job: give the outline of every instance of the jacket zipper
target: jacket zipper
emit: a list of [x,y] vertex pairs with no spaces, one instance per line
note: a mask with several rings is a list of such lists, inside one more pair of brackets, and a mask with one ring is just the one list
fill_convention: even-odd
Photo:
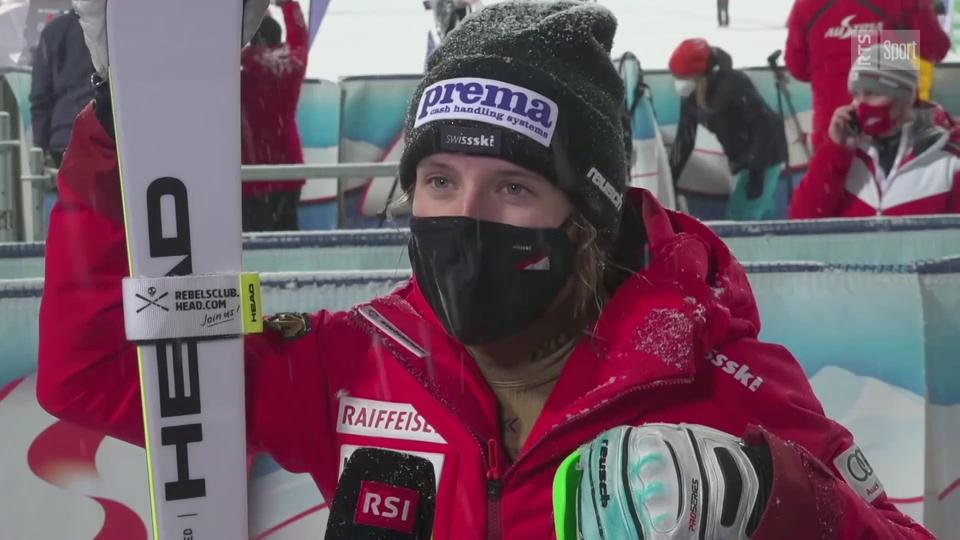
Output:
[[487,499],[487,540],[501,540],[503,536],[502,509],[502,498],[503,484],[498,455],[498,442],[494,439],[489,439],[487,443]]
[[[485,463],[487,482],[488,505],[487,516],[487,539],[501,540],[503,536],[502,514],[501,505],[503,486],[502,472],[500,466],[498,456],[498,443],[496,439],[484,439],[468,426],[467,430],[477,444],[481,455],[484,459]],[[375,324],[368,315],[361,311],[361,315],[382,335],[403,346],[405,352],[420,357],[420,351],[414,349],[398,337],[402,332],[387,331],[379,324]],[[443,403],[442,395],[431,389],[431,385],[427,383],[420,377],[415,376],[421,384],[425,388]],[[447,404],[447,408],[456,414],[457,410]],[[403,357],[395,352],[394,354],[398,359]],[[385,319],[382,315],[373,310],[379,317]],[[408,371],[410,367],[401,362]]]
[[[546,437],[542,437],[534,446],[519,455],[515,461],[504,472],[501,468],[499,460],[498,443],[497,439],[487,439],[485,446],[482,438],[471,429],[467,429],[478,444],[481,455],[485,455],[487,488],[487,540],[502,540],[504,536],[502,517],[502,496],[505,480],[521,460],[542,444]],[[632,395],[637,392],[665,386],[675,385],[692,382],[692,378],[678,378],[658,381],[630,389],[618,395],[611,403]],[[595,409],[588,409],[572,415],[553,427],[553,431],[570,424],[607,407],[599,407]]]
[[[487,540],[503,540],[504,534],[502,516],[502,500],[503,490],[506,479],[522,460],[540,446],[547,437],[543,437],[530,448],[520,454],[513,464],[503,470],[499,461],[498,443],[497,439],[487,439],[484,446],[482,438],[473,431],[469,430],[485,458],[487,495]],[[693,378],[679,378],[657,381],[622,392],[613,400],[607,404],[615,403],[635,393],[661,387],[683,384],[692,382]],[[553,427],[551,431],[567,426],[606,408],[600,407],[595,409],[588,409],[572,415]]]
[[[635,393],[662,387],[689,383],[694,380],[691,378],[678,378],[657,381],[641,386],[632,388],[621,393],[613,400],[609,402],[603,407],[599,407],[595,409],[588,409],[571,415],[562,422],[555,425],[550,431],[556,431],[606,408],[612,404],[631,396]],[[516,469],[519,463],[541,445],[548,438],[544,436],[531,447],[522,452],[504,474],[504,480],[509,476],[512,471]]]
[[[516,469],[519,462],[540,446],[547,437],[545,435],[530,448],[520,454],[514,462],[505,471],[501,470],[498,455],[498,442],[494,439],[488,439],[486,447],[487,509],[487,540],[503,540],[504,536],[502,517],[502,496],[504,483],[508,475]],[[639,392],[661,387],[683,384],[692,382],[692,378],[661,380],[628,390],[620,394],[611,403],[615,402]],[[553,431],[571,424],[593,414],[606,407],[600,407],[596,409],[588,409],[572,415],[551,429]],[[473,435],[479,442],[479,436]]]

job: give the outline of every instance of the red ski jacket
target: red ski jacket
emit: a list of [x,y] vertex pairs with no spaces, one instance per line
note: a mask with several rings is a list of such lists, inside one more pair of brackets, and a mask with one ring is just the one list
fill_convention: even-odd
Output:
[[[511,463],[503,446],[496,397],[464,347],[448,335],[413,280],[389,295],[341,312],[316,312],[313,332],[292,341],[271,333],[246,337],[247,422],[250,450],[268,452],[289,471],[310,473],[327,499],[334,497],[340,464],[357,447],[374,446],[429,455],[439,477],[435,539],[552,539],[551,485],[556,468],[567,455],[611,426],[654,422],[702,424],[771,445],[774,466],[772,496],[754,540],[932,538],[927,531],[894,508],[874,475],[859,483],[845,470],[862,462],[849,432],[826,417],[799,364],[784,347],[758,341],[759,315],[745,272],[722,241],[703,224],[685,215],[666,211],[647,192],[633,190],[627,204],[642,205],[652,262],[616,290],[591,335],[577,345],[520,455]],[[80,115],[59,181],[61,195],[53,214],[47,246],[47,274],[41,316],[38,400],[52,414],[140,445],[144,444],[135,349],[125,338],[120,283],[127,270],[117,162],[113,142],[88,108]]]
[[[241,155],[243,164],[299,164],[304,162],[302,143],[296,120],[298,103],[306,72],[309,44],[309,35],[300,6],[295,0],[282,5],[287,37],[286,43],[276,47],[248,46],[241,51],[242,144]],[[305,181],[279,181],[275,182],[244,182],[243,195],[255,195],[275,191],[289,191],[301,188]]]
[[788,35],[785,56],[786,65],[793,78],[812,83],[814,112],[813,125],[813,141],[815,149],[825,139],[830,120],[837,107],[850,103],[851,99],[848,89],[848,74],[855,57],[852,51],[854,37],[858,31],[903,29],[919,31],[918,52],[920,56],[935,63],[943,59],[951,47],[950,39],[940,25],[935,13],[932,0],[796,0],[788,22]]
[[898,152],[901,158],[894,163],[888,175],[878,164],[878,156],[866,140],[856,149],[848,150],[827,137],[814,154],[805,176],[793,196],[790,207],[790,217],[794,219],[840,217],[864,217],[959,213],[960,209],[960,130],[931,127],[926,120],[919,120],[904,127]]

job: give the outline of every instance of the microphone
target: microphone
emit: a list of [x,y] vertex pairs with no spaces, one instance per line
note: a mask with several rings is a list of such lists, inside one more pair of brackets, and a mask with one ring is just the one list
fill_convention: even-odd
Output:
[[348,459],[340,478],[329,516],[325,540],[429,540],[432,535],[436,494],[436,477],[431,463],[424,458],[394,451],[372,448],[360,448]]

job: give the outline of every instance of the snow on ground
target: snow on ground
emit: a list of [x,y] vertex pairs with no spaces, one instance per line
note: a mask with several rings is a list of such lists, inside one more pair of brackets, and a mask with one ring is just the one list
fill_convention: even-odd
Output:
[[767,56],[776,49],[784,48],[786,40],[786,23],[793,0],[735,0],[730,2],[730,27],[717,28],[715,0],[689,0],[666,2],[655,0],[602,0],[600,3],[610,8],[618,17],[620,24],[614,50],[614,56],[628,49],[638,56],[645,69],[665,69],[673,49],[685,38],[701,37],[731,53],[735,67],[765,66]]

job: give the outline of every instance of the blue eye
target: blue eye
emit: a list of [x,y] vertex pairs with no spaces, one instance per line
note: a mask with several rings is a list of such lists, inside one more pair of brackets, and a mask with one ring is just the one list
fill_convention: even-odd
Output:
[[444,189],[450,186],[451,182],[448,178],[441,176],[434,176],[427,178],[426,183],[432,187],[436,189]]
[[521,195],[525,193],[529,193],[531,191],[522,185],[517,183],[508,183],[505,187],[506,191],[512,195]]

